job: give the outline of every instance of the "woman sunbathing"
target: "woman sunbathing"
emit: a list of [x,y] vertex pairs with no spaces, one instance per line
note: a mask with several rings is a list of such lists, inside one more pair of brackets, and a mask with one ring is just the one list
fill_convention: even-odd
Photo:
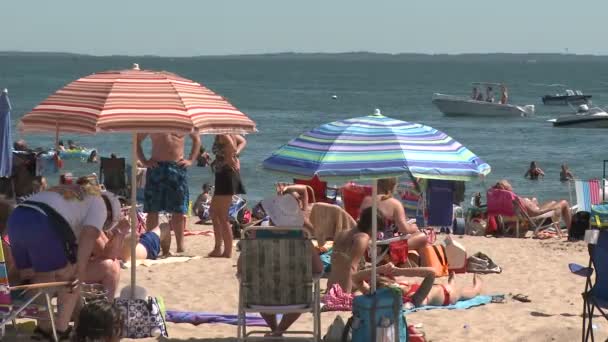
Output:
[[[131,260],[130,222],[126,219],[121,221],[118,225],[111,230],[105,233],[97,240],[93,255],[101,258],[118,259],[125,261]],[[139,236],[136,248],[136,260],[142,260],[149,259],[153,260],[161,256],[168,256],[170,247],[170,230],[168,224],[164,223],[157,227]]]
[[[473,286],[458,288],[455,284],[453,271],[449,276],[448,283],[444,285],[438,284],[434,284],[435,276],[433,268],[426,267],[412,268],[399,268],[390,263],[377,267],[377,273],[384,275],[377,278],[377,283],[378,287],[384,287],[395,286],[400,288],[403,293],[403,301],[406,306],[417,307],[428,305],[437,306],[444,306],[454,304],[459,301],[471,299],[480,294],[482,285],[480,278],[475,274],[473,278]],[[370,288],[367,282],[371,277],[371,269],[367,269],[356,273],[353,277],[353,281],[361,291],[365,294],[369,293]],[[394,276],[417,277],[423,277],[424,279],[421,284],[412,284],[395,280]]]
[[[552,211],[563,220],[567,229],[570,229],[572,221],[572,215],[570,205],[566,200],[550,201],[540,204],[536,198],[529,198],[518,196],[523,209],[525,209],[527,214],[532,217],[535,217]],[[496,183],[495,188],[514,192],[512,186],[508,181],[503,179]]]

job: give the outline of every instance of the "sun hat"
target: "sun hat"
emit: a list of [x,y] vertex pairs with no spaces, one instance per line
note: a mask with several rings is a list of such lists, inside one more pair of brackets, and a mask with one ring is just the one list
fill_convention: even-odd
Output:
[[108,201],[110,203],[112,214],[112,222],[110,226],[106,228],[109,229],[113,228],[120,220],[121,216],[121,204],[118,196],[115,194],[109,191],[105,190],[106,191],[102,191],[101,195],[105,197]]

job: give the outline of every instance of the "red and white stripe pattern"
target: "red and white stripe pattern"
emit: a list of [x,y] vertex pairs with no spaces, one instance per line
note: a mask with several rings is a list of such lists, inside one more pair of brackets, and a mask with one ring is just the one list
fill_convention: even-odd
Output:
[[257,131],[254,122],[222,97],[200,84],[172,73],[141,70],[136,66],[131,70],[99,72],[74,81],[47,98],[21,119],[20,128],[23,132],[52,132],[57,131],[75,133],[122,132],[159,133],[166,132],[196,132],[214,134],[230,133],[245,134]]

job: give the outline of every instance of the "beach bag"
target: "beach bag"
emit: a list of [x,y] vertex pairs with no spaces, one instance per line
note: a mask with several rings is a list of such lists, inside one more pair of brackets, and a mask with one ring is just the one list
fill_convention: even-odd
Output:
[[572,241],[583,240],[586,230],[590,229],[590,224],[591,214],[586,211],[579,211],[573,215],[571,227],[568,233],[568,240]]
[[445,248],[443,245],[428,245],[425,247],[420,249],[420,262],[422,267],[432,267],[435,271],[435,275],[438,277],[447,276],[449,273],[448,259],[447,258]]
[[[353,316],[349,320],[343,334],[343,342],[350,341],[355,342],[404,342],[408,341],[408,337],[406,320],[402,311],[403,304],[401,291],[396,288],[380,288],[373,294],[356,296],[353,301]],[[349,341],[349,334],[353,337]]]
[[486,234],[487,222],[485,219],[481,218],[472,218],[468,223],[466,226],[466,234],[468,235],[479,236],[483,236]]
[[602,203],[604,204],[591,205],[591,228],[604,228],[608,227],[608,203]]
[[161,306],[158,299],[154,297],[147,297],[147,299],[115,299],[115,305],[119,310],[124,318],[122,333],[122,338],[136,338],[159,337],[161,336],[168,337],[165,320],[161,310]]
[[467,269],[467,257],[466,248],[459,242],[452,239],[449,235],[445,240],[445,247],[446,255],[448,262],[448,269],[450,272],[461,273],[466,273]]

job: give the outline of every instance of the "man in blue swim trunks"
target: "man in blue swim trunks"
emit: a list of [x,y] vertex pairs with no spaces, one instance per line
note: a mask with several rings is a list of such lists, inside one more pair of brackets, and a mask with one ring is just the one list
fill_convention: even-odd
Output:
[[[201,144],[199,132],[189,134],[193,144],[188,159],[184,158],[185,134],[164,133],[138,134],[137,141],[137,153],[139,159],[148,170],[146,174],[146,182],[144,192],[144,210],[147,214],[146,224],[148,232],[159,225],[158,214],[163,211],[171,214],[170,227],[175,233],[176,238],[177,252],[181,253],[185,252],[183,239],[186,226],[186,215],[189,204],[189,194],[187,180],[187,169],[197,160]],[[142,142],[149,136],[152,144],[151,156],[148,160],[142,150]]]

